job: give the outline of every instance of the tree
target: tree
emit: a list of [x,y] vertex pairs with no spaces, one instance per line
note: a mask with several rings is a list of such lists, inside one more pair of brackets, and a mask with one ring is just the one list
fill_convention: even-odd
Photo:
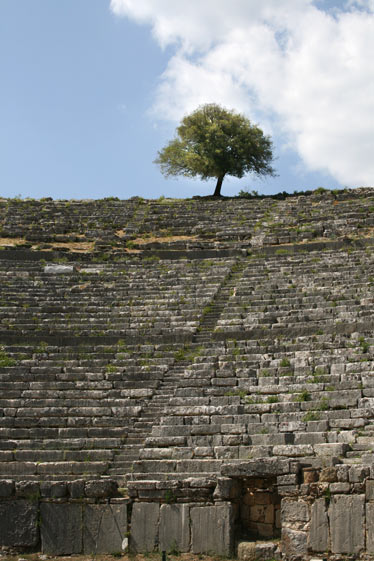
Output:
[[184,117],[177,129],[177,137],[168,144],[159,152],[155,163],[159,164],[162,172],[166,177],[180,175],[191,177],[200,176],[204,180],[213,177],[217,179],[214,196],[220,196],[222,183],[226,174],[240,178],[247,173],[251,172],[258,176],[274,175],[274,170],[270,165],[273,158],[271,139],[263,134],[262,130],[251,122],[243,115],[225,109],[216,104],[207,104],[201,106],[189,115]]

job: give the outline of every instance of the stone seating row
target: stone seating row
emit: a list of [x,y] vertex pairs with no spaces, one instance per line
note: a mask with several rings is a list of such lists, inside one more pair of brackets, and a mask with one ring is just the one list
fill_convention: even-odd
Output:
[[[368,318],[372,315],[374,301],[371,288],[374,265],[372,255],[361,251],[350,254],[344,252],[334,255],[334,272],[324,268],[330,266],[331,252],[320,253],[312,252],[303,258],[290,256],[265,260],[256,259],[248,266],[228,302],[216,326],[216,330],[235,331],[242,327],[246,329],[261,326],[287,327],[301,323],[318,325],[322,329],[324,324],[331,324]],[[319,261],[317,270],[315,260]]]
[[[362,337],[358,333],[351,337],[335,336],[304,337],[293,341],[282,340],[281,345],[286,349],[292,346],[307,349],[312,341],[313,355],[304,350],[284,353],[266,353],[268,345],[274,348],[274,341],[235,341],[220,343],[200,353],[181,378],[159,426],[154,426],[151,435],[147,438],[135,471],[140,479],[153,470],[160,474],[164,471],[156,462],[191,460],[195,474],[201,469],[200,462],[207,458],[219,461],[274,455],[303,458],[307,463],[337,456],[345,458],[351,454],[354,461],[371,451],[366,439],[367,430],[371,434],[374,401],[371,374],[374,369],[374,341],[363,333],[370,346],[362,349]],[[246,368],[243,358],[252,361],[250,376],[242,376]],[[228,364],[232,368],[228,375],[218,376]],[[288,366],[279,366],[286,358]],[[263,354],[252,352],[261,349]],[[349,357],[356,362],[348,362]],[[310,359],[310,366],[305,365]]]
[[46,273],[42,270],[28,269],[28,263],[23,264],[27,276],[19,276],[19,269],[12,276],[12,264],[1,262],[4,281],[0,303],[1,321],[0,328],[26,331],[57,330],[85,331],[90,330],[124,333],[146,330],[158,334],[170,330],[190,333],[196,330],[204,307],[208,304],[229,271],[233,261],[229,259],[214,259],[183,263],[167,261],[148,264],[135,258],[130,260],[125,270],[122,265],[102,267],[97,271],[96,267],[86,267],[83,272],[70,271],[59,273]]
[[205,201],[203,206],[199,200],[172,200],[146,201],[139,198],[127,201],[106,200],[98,201],[58,201],[0,200],[0,225],[3,236],[18,237],[40,242],[91,240],[97,242],[111,243],[147,235],[166,237],[164,235],[183,236],[188,232],[189,236],[214,237],[218,240],[248,239],[262,234],[264,244],[298,242],[319,237],[357,235],[358,225],[363,233],[373,226],[372,210],[374,198],[371,192],[362,189],[338,193],[315,194],[310,197],[292,197],[283,201],[271,199],[233,199],[224,201],[224,210],[222,201]]
[[[88,346],[59,348],[42,344],[36,347],[25,345],[3,346],[0,355],[0,471],[2,477],[34,479],[75,479],[77,475],[98,477],[107,474],[121,450],[131,459],[132,445],[127,443],[129,434],[141,420],[143,410],[150,411],[147,406],[165,374],[174,364],[180,345],[127,345],[121,343],[116,346]],[[149,424],[158,422],[151,418]]]

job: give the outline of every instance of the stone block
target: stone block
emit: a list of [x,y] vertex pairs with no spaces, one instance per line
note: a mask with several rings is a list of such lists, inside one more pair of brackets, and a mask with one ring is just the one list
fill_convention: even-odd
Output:
[[38,502],[32,503],[26,500],[16,500],[12,501],[0,501],[0,545],[9,547],[20,548],[33,548],[37,546],[39,541],[38,518]]
[[277,544],[272,542],[260,542],[240,542],[238,545],[237,556],[240,561],[266,561],[270,559],[277,560],[281,558],[279,548]]
[[284,475],[290,473],[290,464],[289,460],[277,458],[264,458],[260,460],[250,460],[243,462],[233,463],[231,464],[228,462],[222,465],[221,470],[221,474],[225,476],[238,477],[262,477],[278,475]]
[[336,468],[332,467],[326,467],[321,470],[320,477],[320,481],[323,482],[328,482],[332,483],[337,481],[337,473]]
[[304,529],[305,524],[310,520],[309,506],[306,501],[300,500],[292,500],[284,498],[281,503],[281,514],[282,524],[286,527],[290,527],[294,529]]
[[334,495],[331,499],[328,512],[330,521],[331,539],[331,550],[333,553],[356,554],[364,548],[365,540],[364,530],[365,514],[364,509],[365,495]]
[[87,497],[96,498],[107,498],[111,497],[115,495],[118,487],[115,481],[111,480],[94,480],[90,481],[87,481],[85,485],[85,493]]
[[366,478],[370,476],[370,467],[366,466],[352,466],[349,470],[349,481],[353,483],[358,483],[363,482]]
[[70,497],[74,499],[83,498],[85,494],[85,482],[82,478],[81,480],[75,480],[68,483],[68,489]]
[[159,550],[169,552],[173,550],[183,552],[188,552],[190,549],[190,508],[185,504],[178,505],[176,504],[171,505],[163,504],[160,509],[159,540]]
[[133,506],[131,518],[131,527],[130,548],[132,552],[151,552],[155,550],[158,539],[158,530],[160,505],[157,503],[135,503]]
[[0,480],[0,497],[9,497],[13,495],[15,487],[14,482],[13,480]]
[[366,503],[366,549],[368,554],[374,554],[374,503]]
[[230,504],[224,504],[217,506],[195,507],[190,509],[191,517],[191,548],[193,553],[212,553],[218,555],[230,556],[233,551],[233,523],[232,508]]
[[100,504],[98,505],[85,505],[84,509],[83,526],[83,550],[85,554],[98,554],[102,553],[111,554],[121,552],[124,548],[127,529],[127,504]]
[[41,503],[40,507],[41,525],[41,540],[43,553],[50,555],[69,555],[82,553],[82,505],[78,504],[71,504]]
[[315,500],[311,508],[311,521],[309,535],[309,549],[314,552],[324,552],[328,549],[329,539],[328,521],[326,503],[325,498]]
[[292,559],[294,561],[301,561],[306,558],[307,550],[307,533],[305,532],[293,530],[290,528],[282,528],[282,555],[288,559]]

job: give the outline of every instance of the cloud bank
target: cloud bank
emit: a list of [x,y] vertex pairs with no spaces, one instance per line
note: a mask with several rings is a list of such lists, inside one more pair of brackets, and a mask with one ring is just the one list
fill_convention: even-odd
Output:
[[289,147],[297,152],[308,170],[327,172],[344,185],[374,185],[374,0],[337,0],[332,8],[324,10],[325,2],[314,0],[190,0],[186,2],[171,0],[111,0],[111,9],[116,14],[150,26],[154,37],[162,49],[173,45],[173,54],[155,92],[153,111],[159,118],[179,121],[181,117],[203,103],[216,102],[244,113],[267,132],[276,135]]

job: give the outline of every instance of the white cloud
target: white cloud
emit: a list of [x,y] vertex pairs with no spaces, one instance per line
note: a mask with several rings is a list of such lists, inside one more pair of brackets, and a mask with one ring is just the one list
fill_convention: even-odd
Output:
[[200,104],[213,101],[245,113],[268,132],[282,133],[310,170],[328,172],[345,185],[369,185],[374,183],[373,139],[374,135],[374,66],[371,59],[374,48],[374,0],[348,0],[344,8],[331,14],[323,11],[321,2],[315,4],[310,0],[192,0],[182,4],[174,0],[111,0],[112,12],[151,25],[154,36],[161,46],[175,45],[175,52],[162,76],[155,96],[154,111],[159,117],[177,121]]

